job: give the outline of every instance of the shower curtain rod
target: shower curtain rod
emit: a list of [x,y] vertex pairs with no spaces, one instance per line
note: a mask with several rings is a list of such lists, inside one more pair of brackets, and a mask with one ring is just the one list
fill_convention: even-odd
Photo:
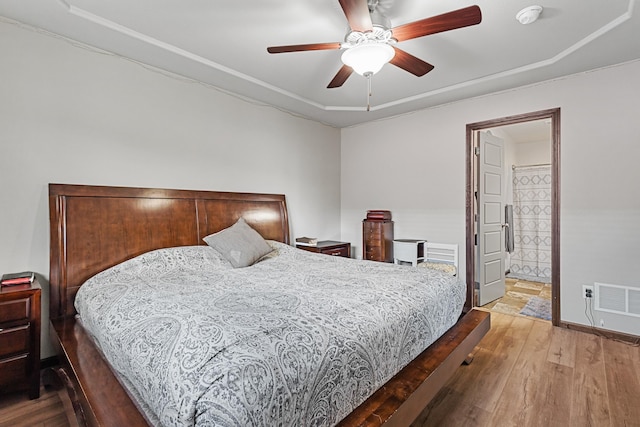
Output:
[[539,164],[521,165],[512,165],[512,169],[518,168],[529,167],[545,166],[549,166],[552,164],[548,163],[541,163],[543,164]]

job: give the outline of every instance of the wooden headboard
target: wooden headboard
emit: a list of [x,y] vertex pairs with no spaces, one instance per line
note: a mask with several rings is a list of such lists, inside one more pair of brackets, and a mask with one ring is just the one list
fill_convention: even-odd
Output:
[[76,294],[83,282],[98,272],[148,251],[160,248],[204,244],[201,238],[233,225],[241,216],[265,238],[290,244],[289,227],[285,195],[181,190],[56,184],[49,184],[50,232],[50,319],[76,314],[73,302]]

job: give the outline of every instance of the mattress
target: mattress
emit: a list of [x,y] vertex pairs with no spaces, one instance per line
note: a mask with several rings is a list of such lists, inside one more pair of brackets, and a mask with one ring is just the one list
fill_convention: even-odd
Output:
[[163,426],[266,426],[281,425],[328,426],[335,425],[454,324],[461,313],[467,288],[459,279],[435,270],[335,257],[313,253],[270,241],[274,251],[249,268],[234,268],[213,249],[204,245],[162,249],[144,254],[102,272],[87,281],[79,290],[75,304],[81,322],[152,424]]

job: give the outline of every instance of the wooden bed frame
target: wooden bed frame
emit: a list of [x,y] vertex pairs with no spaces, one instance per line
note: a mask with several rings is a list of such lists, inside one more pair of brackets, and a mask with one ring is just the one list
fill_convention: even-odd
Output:
[[[104,426],[145,426],[149,423],[109,367],[87,333],[75,319],[74,297],[83,282],[100,271],[150,250],[167,247],[204,244],[202,238],[234,224],[241,216],[266,239],[290,244],[288,214],[284,195],[54,184],[49,184],[50,226],[50,301],[51,337],[62,365],[55,372],[67,389],[79,425]],[[471,352],[490,327],[489,313],[473,310],[461,317],[460,321],[341,422],[341,426],[372,425],[407,425],[412,422]]]

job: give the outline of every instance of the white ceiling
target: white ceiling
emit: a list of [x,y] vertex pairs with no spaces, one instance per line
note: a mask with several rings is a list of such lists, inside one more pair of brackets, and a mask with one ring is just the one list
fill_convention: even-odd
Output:
[[[387,64],[372,80],[371,111],[366,111],[367,98],[366,79],[354,73],[341,88],[327,89],[327,85],[341,66],[340,51],[335,50],[272,54],[266,53],[267,46],[343,41],[347,28],[346,18],[337,0],[308,0],[304,1],[264,0],[173,1],[169,0],[1,0],[0,15],[30,25],[215,86],[230,92],[337,127],[343,127],[455,101],[628,61],[640,58],[640,11],[634,10],[635,0],[568,0],[544,3],[521,0],[434,1],[412,0],[378,0],[393,27],[475,4],[481,8],[483,18],[481,24],[398,43],[398,47],[434,65],[435,69],[421,78]],[[533,4],[545,7],[539,20],[531,25],[522,25],[514,18],[518,11]]]

